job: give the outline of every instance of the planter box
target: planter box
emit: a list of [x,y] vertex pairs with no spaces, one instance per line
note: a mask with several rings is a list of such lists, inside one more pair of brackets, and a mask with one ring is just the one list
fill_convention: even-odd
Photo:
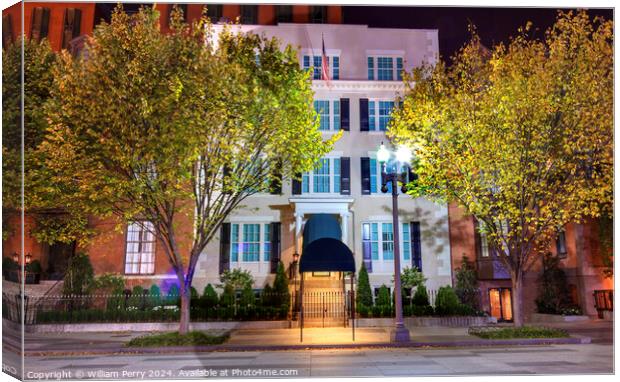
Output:
[[589,316],[583,315],[558,315],[552,314],[532,313],[530,320],[531,322],[538,323],[550,322],[554,323],[563,322],[574,322],[587,321],[590,319]]

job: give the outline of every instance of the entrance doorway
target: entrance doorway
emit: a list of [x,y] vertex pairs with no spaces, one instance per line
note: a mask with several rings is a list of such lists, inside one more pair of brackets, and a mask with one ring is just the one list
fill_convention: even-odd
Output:
[[76,245],[75,242],[69,243],[63,243],[57,242],[49,246],[48,258],[47,279],[50,280],[63,280],[68,264],[68,260],[75,254]]
[[512,307],[512,297],[511,288],[490,288],[489,291],[489,296],[491,316],[497,318],[498,322],[510,322],[513,320]]

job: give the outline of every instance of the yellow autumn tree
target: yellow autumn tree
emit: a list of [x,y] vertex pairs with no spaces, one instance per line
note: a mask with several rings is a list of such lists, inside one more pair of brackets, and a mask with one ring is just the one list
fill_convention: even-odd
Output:
[[396,143],[409,145],[415,151],[419,180],[409,188],[412,195],[421,193],[459,204],[478,220],[480,228],[511,275],[513,290],[513,313],[515,325],[523,325],[522,294],[523,276],[548,248],[563,225],[574,221],[578,222],[588,217],[611,216],[613,200],[613,23],[599,18],[592,20],[585,11],[575,13],[559,13],[555,25],[548,30],[542,39],[530,38],[528,23],[507,45],[501,44],[490,49],[483,46],[474,31],[471,41],[456,54],[451,67],[441,63],[420,68],[406,78],[408,88],[402,109],[395,111],[389,131],[390,136]]

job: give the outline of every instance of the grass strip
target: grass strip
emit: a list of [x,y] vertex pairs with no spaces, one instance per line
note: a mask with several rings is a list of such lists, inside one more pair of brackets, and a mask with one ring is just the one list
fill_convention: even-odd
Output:
[[570,336],[567,331],[562,329],[541,327],[524,326],[522,327],[470,327],[468,331],[469,335],[474,335],[484,339],[509,339],[532,338],[566,338]]
[[199,331],[191,331],[184,335],[182,335],[177,332],[163,333],[151,335],[147,335],[134,338],[125,344],[126,347],[141,347],[192,346],[215,345],[224,343],[229,337],[229,333],[221,334],[211,334]]

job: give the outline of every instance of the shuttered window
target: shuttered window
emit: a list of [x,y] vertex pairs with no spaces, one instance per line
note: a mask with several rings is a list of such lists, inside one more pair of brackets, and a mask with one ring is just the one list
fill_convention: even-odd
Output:
[[207,15],[213,24],[219,22],[222,16],[222,5],[220,4],[208,4],[207,7]]
[[257,20],[258,6],[256,5],[241,5],[241,23],[244,24],[257,24]]
[[36,7],[32,9],[31,33],[30,36],[32,40],[39,41],[42,39],[47,37],[49,24],[50,10],[49,8],[40,7]]
[[81,13],[81,9],[72,8],[68,8],[65,10],[63,30],[62,49],[70,49],[70,43],[72,40],[80,35]]
[[302,194],[315,193],[323,194],[328,193],[341,193],[341,162],[340,158],[322,158],[317,163],[313,171],[303,173],[302,176],[301,188]]
[[260,261],[269,262],[271,258],[272,247],[271,238],[271,228],[269,223],[232,223],[230,235],[230,260],[232,263],[245,262],[258,262]]

